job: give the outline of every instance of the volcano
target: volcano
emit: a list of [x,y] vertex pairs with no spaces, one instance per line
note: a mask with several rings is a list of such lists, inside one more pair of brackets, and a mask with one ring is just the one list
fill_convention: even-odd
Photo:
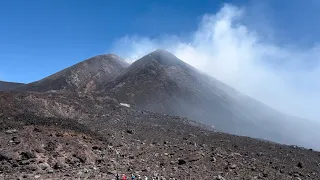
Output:
[[[284,114],[252,98],[240,93],[234,89],[212,77],[205,74],[179,59],[167,51],[163,50],[157,50],[136,61],[122,72],[115,77],[113,81],[105,83],[101,88],[100,86],[101,91],[120,101],[129,103],[140,109],[161,113],[187,117],[202,123],[213,126],[219,131],[258,138],[282,143],[309,146],[314,144],[305,144],[319,135],[317,132],[310,133],[309,129],[312,122],[302,119]],[[303,132],[297,136],[297,131]]]

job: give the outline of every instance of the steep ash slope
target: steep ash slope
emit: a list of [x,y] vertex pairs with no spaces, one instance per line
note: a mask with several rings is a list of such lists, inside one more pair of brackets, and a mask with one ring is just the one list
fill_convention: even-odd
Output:
[[225,132],[270,140],[283,143],[293,144],[297,144],[309,147],[314,147],[319,144],[313,144],[316,136],[320,135],[318,132],[311,132],[309,127],[315,125],[308,121],[285,115],[255,100],[240,93],[219,81],[207,75],[200,72],[191,66],[183,62],[167,51],[161,50],[156,50],[133,63],[112,81],[105,84],[100,88],[103,93],[107,93],[111,96],[118,100],[133,104],[138,108],[168,114],[184,116],[210,125],[214,125],[218,130]]
[[61,71],[43,79],[26,85],[15,89],[21,91],[32,91],[43,92],[53,90],[67,90],[89,92],[95,90],[96,86],[100,83],[106,81],[115,75],[128,66],[128,64],[119,57],[115,55],[111,54],[106,54],[93,57],[87,60],[81,62]]
[[101,97],[95,94],[71,93],[0,93],[0,179],[7,179],[113,179],[113,174],[117,172],[129,175],[130,173],[149,176],[182,179],[293,179],[298,177],[302,179],[320,179],[320,170],[318,166],[320,162],[320,156],[319,152],[265,142],[253,139],[209,131],[192,125],[191,121],[184,118],[164,115],[143,111],[138,111],[122,106],[116,100],[106,97]]
[[6,91],[11,90],[20,86],[24,85],[23,83],[19,83],[11,82],[0,81],[0,91]]

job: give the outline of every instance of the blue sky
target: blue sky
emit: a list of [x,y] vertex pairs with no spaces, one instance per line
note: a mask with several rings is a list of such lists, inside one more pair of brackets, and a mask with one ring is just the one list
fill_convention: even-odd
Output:
[[[281,37],[276,39],[289,40],[297,37],[301,44],[311,43],[319,36],[314,37],[315,31],[319,31],[320,27],[311,25],[316,22],[318,6],[312,5],[305,5],[304,1],[275,0],[267,1],[256,1],[236,0],[232,1],[214,0],[202,0],[198,1],[188,0],[164,0],[160,1],[138,0],[134,1],[130,0],[109,1],[99,0],[94,1],[82,0],[50,0],[46,1],[38,0],[27,1],[21,0],[14,0],[10,1],[2,1],[0,8],[0,21],[1,25],[0,32],[0,80],[23,82],[25,83],[37,80],[89,57],[99,54],[110,52],[114,41],[126,35],[135,35],[146,36],[155,38],[167,34],[173,34],[188,38],[189,33],[196,30],[198,24],[204,14],[215,13],[227,2],[237,6],[246,6],[253,17],[258,16],[274,26]],[[255,25],[263,31],[263,25],[253,22],[255,18],[248,18],[247,22]],[[302,31],[305,35],[301,36]],[[304,17],[308,18],[307,22]],[[259,13],[262,9],[263,13]]]
[[8,81],[27,82],[37,80],[91,56],[108,52],[113,41],[125,35],[136,34],[151,36],[155,37],[161,34],[184,33],[194,30],[203,13],[217,11],[221,4],[218,0],[214,2],[210,0],[202,1],[200,6],[192,2],[194,1],[176,1],[172,2],[168,0],[158,2],[154,1],[142,0],[133,1],[129,0],[112,1],[98,0],[94,1],[82,0],[51,0],[46,1],[38,0],[27,1],[21,0],[13,0],[11,1],[2,1],[0,8],[0,20],[1,24],[0,33],[0,79]]
[[97,0],[93,1],[85,0],[35,0],[29,1],[21,0],[1,1],[0,11],[0,80],[28,83],[45,77],[65,68],[95,55],[106,53],[116,53],[131,62],[157,48],[167,49],[186,62],[209,74],[246,94],[282,111],[290,114],[318,120],[319,116],[318,110],[320,99],[320,29],[318,17],[320,16],[320,1],[314,0],[231,0],[227,1],[219,0],[163,0],[159,1],[141,0],[119,0],[115,1]]

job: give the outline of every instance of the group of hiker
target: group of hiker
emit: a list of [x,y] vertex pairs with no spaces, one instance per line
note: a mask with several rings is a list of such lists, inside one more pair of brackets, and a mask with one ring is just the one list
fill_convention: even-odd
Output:
[[133,174],[130,176],[132,177],[127,177],[125,174],[122,174],[121,178],[118,173],[117,175],[116,173],[116,180],[130,180],[130,179],[131,178],[131,180],[150,180],[152,180],[147,178],[149,177],[145,176],[142,178],[139,174],[137,177]]

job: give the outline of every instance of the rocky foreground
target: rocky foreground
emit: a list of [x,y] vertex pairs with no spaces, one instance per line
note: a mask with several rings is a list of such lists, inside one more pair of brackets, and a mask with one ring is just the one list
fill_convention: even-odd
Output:
[[299,148],[295,146],[287,146],[244,137],[230,135],[213,131],[199,124],[184,118],[137,110],[123,106],[114,99],[93,94],[35,93],[0,93],[0,179],[114,179],[115,172],[129,174],[133,173],[137,175],[167,179],[201,179],[205,180],[218,179],[278,179],[320,179],[320,152],[312,150]]

